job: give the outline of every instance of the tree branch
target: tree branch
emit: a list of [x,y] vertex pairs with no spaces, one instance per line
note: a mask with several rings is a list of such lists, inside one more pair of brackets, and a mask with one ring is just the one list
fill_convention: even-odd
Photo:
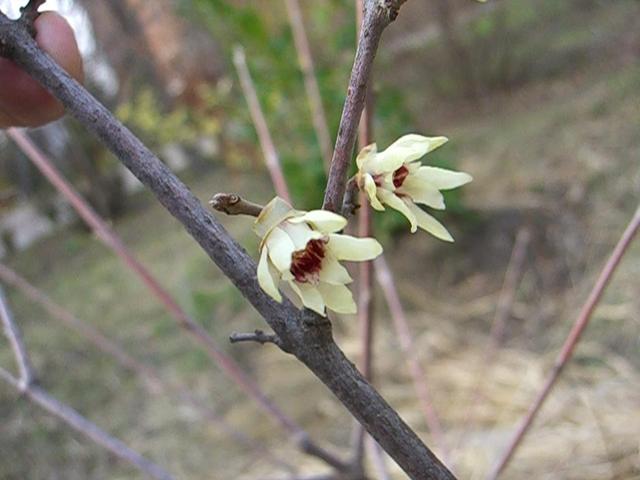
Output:
[[36,33],[34,23],[40,14],[38,10],[41,5],[47,1],[45,0],[30,0],[25,6],[20,8],[21,15],[19,20],[23,25],[30,33],[34,37]]
[[9,342],[16,361],[19,373],[19,382],[18,386],[21,392],[25,392],[34,381],[34,376],[32,367],[21,334],[20,330],[15,323],[12,313],[9,309],[4,292],[0,287],[0,316],[3,326],[5,334]]
[[[267,397],[260,387],[233,358],[226,354],[209,333],[184,311],[171,295],[129,250],[121,239],[64,178],[49,160],[21,130],[9,129],[8,134],[43,174],[70,203],[79,215],[105,245],[112,250],[155,296],[183,330],[204,350],[214,363],[220,367],[223,372],[251,398],[293,438],[307,437],[307,442],[311,442],[304,430]],[[329,452],[325,452],[321,458],[332,456]],[[322,451],[322,447],[317,446],[317,450]],[[341,463],[336,457],[335,463]]]
[[606,263],[602,269],[587,299],[583,305],[557,357],[553,368],[539,392],[520,423],[509,444],[487,478],[491,480],[497,479],[507,466],[530,428],[539,411],[571,357],[596,308],[599,303],[606,288],[629,246],[640,228],[640,206],[638,206],[632,218],[618,241]]
[[365,102],[369,79],[379,42],[384,29],[396,18],[400,7],[406,0],[366,0],[364,7],[364,15],[359,37],[358,45],[349,83],[347,94],[340,122],[324,199],[323,208],[339,213],[342,205],[347,177],[357,133],[357,129]]
[[[323,382],[411,478],[419,480],[455,478],[369,383],[363,377],[334,342],[330,323],[324,318],[307,310],[300,311],[288,300],[278,303],[261,290],[256,278],[256,264],[242,248],[172,172],[102,105],[55,63],[49,56],[42,52],[24,29],[0,13],[0,41],[10,46],[8,50],[12,59],[42,84],[63,103],[69,112],[99,138],[142,183],[152,190],[162,205],[183,224],[186,229],[245,297],[265,319],[287,348]],[[380,2],[377,2],[376,11],[380,11]],[[393,11],[384,13],[387,18],[391,15]]]

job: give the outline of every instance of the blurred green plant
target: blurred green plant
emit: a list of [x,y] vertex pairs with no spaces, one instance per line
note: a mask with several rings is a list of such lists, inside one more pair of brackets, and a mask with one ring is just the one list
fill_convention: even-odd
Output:
[[177,104],[167,112],[162,105],[153,89],[149,87],[143,89],[129,101],[121,104],[116,110],[116,114],[120,120],[127,124],[143,136],[145,141],[157,147],[173,143],[179,143],[186,146],[192,146],[199,140],[206,137],[215,138],[221,133],[222,125],[221,114],[225,109],[229,94],[229,84],[223,80],[212,86],[202,85],[199,89],[198,94],[199,104],[197,108],[186,104]]
[[[222,0],[196,0],[183,3],[184,13],[207,27],[225,54],[228,72],[233,72],[231,53],[235,44],[242,44],[246,52],[248,65],[296,207],[303,209],[316,208],[321,204],[326,180],[321,153],[314,130],[294,43],[283,1],[273,2]],[[350,0],[329,0],[302,4],[309,39],[312,46],[316,73],[331,133],[337,131],[354,54],[356,38],[354,3]],[[225,104],[223,125],[224,160],[227,165],[262,168],[262,160],[255,131],[235,75],[229,74],[234,79],[232,92]],[[403,134],[416,131],[415,122],[408,107],[412,93],[374,76],[373,93],[375,101],[374,133],[379,147],[385,147]],[[391,213],[375,216],[376,227],[382,236],[406,229],[405,221],[400,217]],[[449,215],[464,215],[469,212],[463,206],[461,192],[454,191],[445,193]],[[454,148],[447,148],[426,163],[455,169]],[[446,134],[446,132],[415,132],[429,134]]]

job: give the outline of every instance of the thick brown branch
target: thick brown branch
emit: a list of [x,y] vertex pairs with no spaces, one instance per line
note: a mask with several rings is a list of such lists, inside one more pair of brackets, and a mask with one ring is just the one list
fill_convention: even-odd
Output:
[[7,304],[4,292],[0,287],[0,318],[2,322],[5,334],[11,347],[18,367],[19,375],[19,382],[18,386],[21,391],[26,391],[33,382],[34,378],[33,370],[22,337],[20,330],[15,323],[12,313]]
[[[259,386],[238,364],[235,360],[224,352],[206,330],[194,321],[165,289],[125,245],[121,239],[62,176],[48,159],[30,140],[22,130],[9,129],[8,134],[62,195],[68,200],[79,215],[95,233],[125,264],[142,281],[193,340],[204,349],[209,356],[233,382],[234,382],[286,431],[292,436],[297,438],[305,431],[269,399]],[[326,451],[324,456],[331,455]],[[323,450],[318,445],[317,450]]]
[[299,311],[289,300],[279,304],[262,291],[256,279],[256,264],[215,218],[202,205],[182,182],[121,123],[80,85],[59,68],[51,58],[40,50],[26,31],[0,13],[0,41],[10,45],[11,58],[41,83],[64,104],[68,111],[99,138],[142,183],[152,190],[163,206],[179,220],[203,249],[263,317],[279,337],[285,346],[323,382],[411,478],[420,480],[435,479],[454,479],[452,475],[398,415],[363,377],[333,341],[330,322],[309,311]]
[[0,379],[19,390],[31,401],[62,421],[70,427],[106,449],[116,457],[132,465],[148,476],[160,480],[173,480],[172,476],[161,467],[147,459],[129,447],[121,441],[113,437],[88,420],[70,407],[58,401],[41,388],[31,385],[22,390],[21,381],[15,378],[0,367]]
[[343,201],[345,187],[358,127],[365,102],[369,79],[380,39],[385,28],[396,18],[399,8],[407,0],[366,0],[364,7],[364,16],[346,98],[341,118],[330,169],[329,177],[325,194],[323,208],[339,213]]

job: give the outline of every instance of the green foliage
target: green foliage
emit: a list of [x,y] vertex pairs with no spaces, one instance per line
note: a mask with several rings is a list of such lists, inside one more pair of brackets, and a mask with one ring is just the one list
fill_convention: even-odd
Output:
[[118,106],[116,114],[120,120],[130,126],[148,143],[156,147],[174,143],[179,143],[190,147],[199,139],[205,137],[215,137],[220,134],[222,121],[220,117],[220,111],[227,105],[229,90],[223,81],[214,86],[202,86],[198,94],[201,104],[197,109],[184,104],[179,104],[173,109],[166,111],[151,88],[142,89],[139,93],[130,100]]
[[[326,178],[320,151],[312,122],[296,51],[283,2],[271,3],[252,1],[241,4],[227,0],[198,0],[198,18],[206,24],[225,52],[229,54],[235,44],[242,44],[247,54],[247,61],[263,109],[282,162],[284,172],[297,207],[306,209],[317,208],[321,202]],[[332,0],[303,5],[307,30],[312,46],[317,77],[331,134],[335,134],[338,127],[354,53],[355,37],[355,13],[352,1],[345,0]],[[375,130],[381,133],[377,138],[379,143],[390,143],[402,134],[413,130],[413,121],[405,107],[408,94],[395,87],[386,85],[375,92],[376,102]],[[238,100],[234,109],[225,112],[234,120],[236,133],[231,143],[242,141],[250,143],[257,159],[261,156],[244,101]],[[242,93],[236,84],[234,98],[242,99]],[[233,71],[232,62],[228,59],[229,71]],[[250,139],[244,135],[251,131]]]

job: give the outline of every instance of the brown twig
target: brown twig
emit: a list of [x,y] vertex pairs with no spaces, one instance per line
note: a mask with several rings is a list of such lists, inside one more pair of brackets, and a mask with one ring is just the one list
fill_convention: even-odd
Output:
[[413,336],[411,332],[390,270],[383,255],[380,255],[374,262],[376,278],[383,292],[400,345],[406,359],[423,415],[435,442],[439,446],[446,463],[449,453],[439,418],[435,410],[426,381],[426,375],[419,361],[413,341]]
[[[358,263],[358,324],[360,340],[360,356],[359,367],[366,379],[372,382],[373,372],[372,357],[373,335],[373,265],[371,261]],[[373,123],[372,118],[373,114],[371,96],[370,91],[366,97],[358,128],[358,148],[363,148],[373,142]],[[373,227],[370,208],[365,194],[361,193],[359,197],[361,207],[358,211],[358,237],[373,237]],[[355,429],[353,445],[354,457],[353,462],[355,468],[364,469],[366,431],[358,424]],[[355,0],[357,34],[361,33],[360,28],[363,22],[364,8],[363,0]],[[346,209],[344,200],[342,210]],[[347,188],[347,193],[351,190]]]
[[151,394],[169,393],[179,400],[192,407],[197,411],[207,420],[218,427],[238,442],[254,450],[257,454],[290,471],[295,470],[292,466],[269,451],[262,445],[231,426],[211,408],[194,397],[192,393],[180,385],[163,381],[160,374],[155,368],[140,361],[130,355],[119,345],[54,302],[46,295],[28,282],[7,266],[0,263],[0,280],[18,289],[29,299],[43,308],[52,317],[79,334],[100,351],[110,356],[123,367],[133,372],[141,378]]
[[[213,361],[221,368],[223,372],[251,398],[293,438],[313,443],[303,429],[270,400],[253,379],[239,366],[235,360],[224,352],[210,335],[186,313],[145,267],[137,260],[124,244],[121,239],[62,176],[48,159],[22,131],[10,128],[7,133],[54,186],[65,197],[80,216],[92,229],[98,238],[120,258],[128,268],[134,272],[156,297],[178,323],[196,343],[201,346]],[[335,460],[329,465],[342,465],[341,461],[325,451],[320,459],[332,458]],[[323,451],[322,447],[317,446],[310,452]],[[300,440],[298,440],[300,448],[304,448]]]
[[285,3],[300,67],[303,74],[305,88],[311,113],[312,121],[316,136],[320,147],[321,153],[325,166],[328,172],[331,159],[332,151],[332,145],[331,138],[314,67],[313,58],[310,47],[299,2],[298,0],[285,0]]
[[415,480],[450,480],[455,478],[400,417],[397,413],[361,375],[333,340],[331,325],[327,320],[308,310],[299,310],[288,300],[278,303],[261,290],[256,278],[256,264],[240,246],[170,170],[102,105],[43,52],[23,28],[0,13],[0,42],[10,46],[6,53],[59,100],[75,118],[100,139],[136,177],[154,193],[161,204],[183,224],[185,228],[214,262],[262,316],[288,349],[320,379],[410,477]]
[[[356,213],[361,208],[361,199],[359,187],[358,188],[356,177],[354,176],[348,179],[341,209],[342,216],[348,219]],[[363,204],[367,205],[368,200]]]
[[556,359],[554,366],[541,389],[535,398],[499,460],[487,478],[493,480],[497,479],[507,466],[523,440],[543,404],[556,383],[560,375],[570,359],[601,298],[613,275],[637,232],[640,227],[640,205],[636,211],[597,278],[596,282],[575,321],[570,332],[563,345]]
[[209,202],[209,204],[213,209],[224,213],[228,215],[246,215],[256,217],[259,215],[263,208],[263,206],[246,200],[236,194],[224,193],[218,193],[213,196]]
[[57,401],[46,392],[33,384],[33,375],[30,361],[22,340],[22,335],[14,320],[11,312],[4,296],[4,292],[0,291],[0,316],[20,372],[17,379],[0,367],[0,378],[35,403],[50,413],[64,421],[68,425],[110,451],[117,457],[133,465],[143,472],[152,477],[161,480],[172,480],[173,477],[161,468],[140,455],[118,440],[111,436],[67,406]]
[[323,204],[323,208],[336,212],[342,207],[349,167],[356,138],[357,131],[365,101],[370,75],[380,39],[384,30],[397,16],[399,8],[407,0],[369,0],[364,3],[364,14],[355,57],[346,98],[340,122]]
[[259,343],[263,345],[266,343],[272,343],[278,346],[280,346],[281,343],[277,335],[273,334],[267,334],[261,330],[257,329],[252,333],[232,333],[229,337],[230,343],[251,342]]
[[280,165],[280,161],[263,113],[259,101],[247,64],[244,49],[240,46],[235,46],[233,53],[233,60],[254,126],[255,126],[264,159],[277,195],[291,204],[291,200],[286,182]]
[[62,421],[68,426],[109,451],[116,457],[132,465],[148,476],[160,480],[173,480],[172,476],[161,467],[145,458],[122,442],[104,431],[71,408],[55,399],[44,390],[34,385],[28,386],[25,390],[21,390],[21,381],[0,367],[0,379],[20,391],[31,401]]
[[33,370],[22,337],[20,330],[15,323],[11,312],[7,304],[4,292],[0,286],[0,319],[2,323],[5,335],[8,340],[15,357],[19,374],[19,390],[23,392],[27,390],[34,380]]
[[36,33],[34,23],[40,14],[38,10],[41,5],[47,1],[45,0],[29,0],[29,2],[24,6],[19,9],[21,14],[19,20],[30,33],[34,37]]

